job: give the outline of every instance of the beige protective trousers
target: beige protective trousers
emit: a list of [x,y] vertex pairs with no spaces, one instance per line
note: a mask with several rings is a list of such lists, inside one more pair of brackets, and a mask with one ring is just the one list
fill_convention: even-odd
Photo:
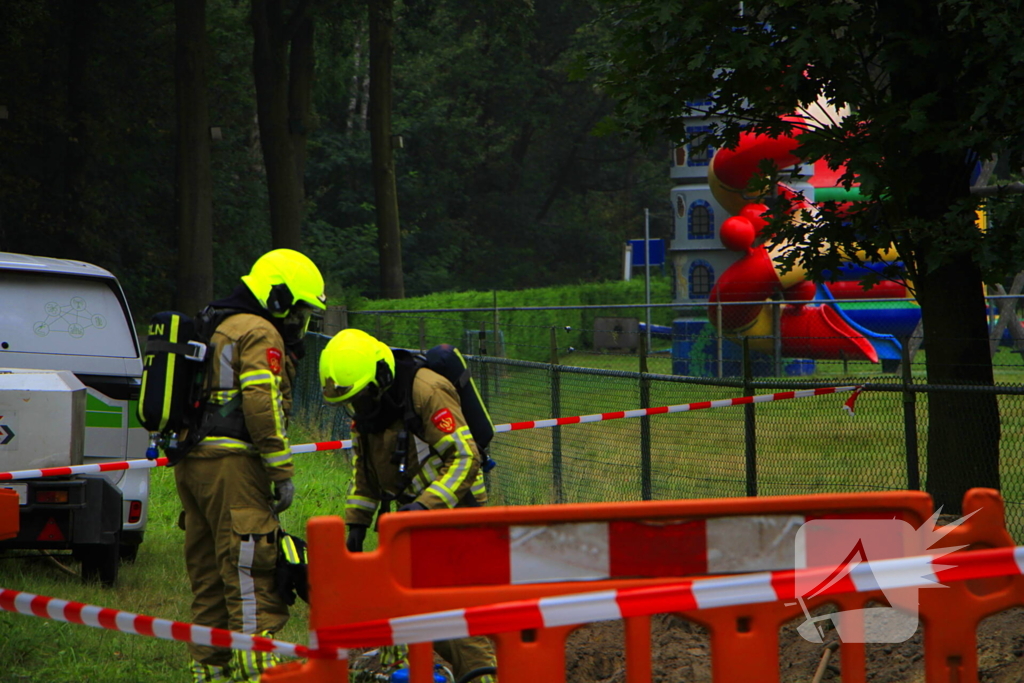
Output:
[[[452,664],[453,672],[457,680],[471,671],[484,667],[495,667],[497,663],[493,643],[485,636],[475,636],[443,641],[434,641],[433,646],[435,651],[443,658]],[[498,676],[488,675],[477,679],[472,683],[496,683]]]
[[[184,510],[186,566],[193,594],[192,619],[196,624],[253,634],[276,633],[286,624],[289,614],[287,604],[274,592],[274,571],[278,553],[277,536],[279,525],[272,511],[271,483],[260,457],[249,453],[237,453],[213,458],[186,457],[174,469],[178,494]],[[224,666],[232,662],[231,650],[189,644],[189,650],[194,660],[207,665]]]

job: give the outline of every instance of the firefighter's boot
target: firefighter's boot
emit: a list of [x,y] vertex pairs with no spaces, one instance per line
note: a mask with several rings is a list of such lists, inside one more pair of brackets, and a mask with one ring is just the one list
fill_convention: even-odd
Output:
[[193,683],[231,683],[232,679],[230,666],[226,666],[206,665],[193,660],[191,670]]
[[[261,675],[264,671],[281,663],[282,659],[273,653],[237,650],[233,652],[232,663],[233,683],[258,683]],[[267,630],[257,635],[271,639],[275,635]]]

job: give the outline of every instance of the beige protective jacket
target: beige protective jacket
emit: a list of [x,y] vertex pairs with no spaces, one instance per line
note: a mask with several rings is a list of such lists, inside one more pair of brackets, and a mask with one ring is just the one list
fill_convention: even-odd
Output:
[[452,383],[431,369],[423,368],[416,373],[412,388],[413,407],[423,424],[423,438],[417,435],[410,438],[407,472],[403,475],[391,461],[404,423],[400,418],[382,433],[360,434],[357,424],[353,424],[353,472],[345,507],[346,524],[370,525],[380,501],[396,499],[400,505],[416,500],[428,509],[453,509],[469,495],[479,504],[486,503],[487,495],[481,468],[481,456],[464,417],[458,395]]
[[248,440],[214,434],[205,438],[189,453],[189,457],[213,458],[245,452],[260,456],[272,482],[292,478],[293,466],[287,429],[292,400],[292,383],[295,373],[294,365],[286,354],[283,339],[272,323],[258,315],[239,313],[226,318],[217,328],[211,338],[209,373],[205,381],[204,394],[211,403],[223,406],[240,394],[245,427],[249,436]]

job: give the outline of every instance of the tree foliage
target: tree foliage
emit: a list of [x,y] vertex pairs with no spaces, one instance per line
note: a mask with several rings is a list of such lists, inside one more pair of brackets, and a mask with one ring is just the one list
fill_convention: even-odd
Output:
[[[612,110],[609,100],[593,90],[593,79],[573,80],[568,76],[575,53],[593,37],[576,30],[595,15],[589,0],[542,3],[454,0],[399,0],[395,5],[393,129],[406,145],[394,152],[406,291],[412,295],[445,290],[512,288],[615,278],[620,270],[622,240],[642,234],[643,208],[665,202],[669,185],[663,149],[642,147],[625,135],[592,136],[593,124]],[[175,204],[175,3],[158,0],[6,0],[0,4],[0,105],[8,109],[0,122],[0,250],[83,259],[112,269],[122,280],[139,318],[175,305],[178,250]],[[329,294],[380,294],[367,112],[368,44],[366,4],[291,1],[256,3],[272,42],[261,48],[280,77],[282,60],[292,56],[283,31],[300,8],[314,24],[315,77],[300,128],[275,115],[275,131],[288,129],[278,150],[297,147],[294,166],[305,166],[304,189],[288,188],[291,197],[305,196],[304,204],[280,211],[287,234],[294,235],[294,216],[300,216],[302,243],[329,276]],[[209,126],[217,133],[210,145],[214,295],[223,295],[272,243],[268,164],[283,168],[289,162],[265,161],[258,115],[251,2],[207,0]],[[656,237],[669,227],[654,223]]]
[[[787,117],[799,113],[797,153],[806,160],[846,166],[845,186],[856,182],[869,200],[848,211],[831,204],[816,216],[793,222],[784,201],[775,205],[774,240],[789,244],[788,263],[800,263],[819,276],[862,248],[873,261],[881,250],[895,244],[921,305],[926,336],[928,379],[933,384],[992,384],[982,279],[999,280],[1021,268],[1020,198],[999,198],[999,219],[983,233],[973,224],[980,201],[969,192],[976,164],[997,154],[1019,169],[1024,149],[1024,28],[1020,22],[1021,2],[950,0],[833,0],[811,4],[780,0],[755,0],[739,4],[697,0],[639,0],[629,3],[608,2],[600,24],[605,48],[595,52],[589,65],[601,75],[603,88],[616,99],[619,124],[647,136],[667,134],[678,140],[694,137],[686,130],[687,118],[706,111],[715,146],[735,144],[741,129],[777,134],[795,125]],[[930,400],[928,489],[953,509],[967,485],[998,485],[998,413],[995,401],[953,391]],[[984,417],[966,426],[958,419],[966,402],[982,409]]]
[[[664,152],[656,147],[646,149],[626,135],[592,136],[593,125],[612,110],[610,102],[594,91],[593,80],[571,80],[570,69],[581,46],[576,30],[595,15],[588,2],[536,3],[407,0],[395,7],[393,133],[402,136],[405,147],[394,150],[406,288],[409,295],[454,289],[503,289],[614,278],[620,266],[622,241],[642,234],[643,207],[664,204],[669,186]],[[342,241],[347,247],[342,258],[326,263],[334,279],[373,297],[379,294],[376,253],[367,236],[374,217],[365,116],[366,23],[346,19],[334,22],[319,37],[330,43],[319,58],[339,67],[326,72],[318,95],[319,129],[311,141],[309,192],[313,205],[309,234],[315,249],[328,249]]]
[[[1024,30],[1017,19],[1022,3],[968,1],[826,2],[810,7],[801,3],[763,0],[741,4],[700,2],[606,4],[606,50],[595,54],[590,66],[602,75],[602,85],[617,101],[618,123],[649,138],[666,134],[679,141],[687,138],[693,115],[708,114],[714,146],[734,145],[741,130],[775,133],[789,132],[792,114],[802,114],[799,154],[807,161],[824,160],[833,168],[846,163],[845,184],[858,183],[862,194],[874,199],[854,212],[853,220],[823,216],[814,227],[827,232],[829,250],[819,249],[822,232],[806,231],[802,224],[780,236],[804,246],[798,257],[817,272],[835,265],[831,259],[843,248],[882,249],[895,242],[913,275],[972,254],[990,279],[1002,279],[1018,271],[1022,253],[1012,215],[989,233],[966,229],[981,201],[968,196],[976,162],[998,155],[1014,169],[1024,164]],[[814,105],[821,98],[831,106],[829,112]],[[853,108],[842,119],[831,112]]]

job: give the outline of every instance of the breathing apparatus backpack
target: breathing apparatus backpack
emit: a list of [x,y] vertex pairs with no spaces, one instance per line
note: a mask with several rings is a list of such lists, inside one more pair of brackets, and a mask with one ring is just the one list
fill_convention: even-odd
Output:
[[305,541],[299,537],[286,533],[282,528],[278,533],[278,542],[279,550],[275,570],[275,592],[289,605],[293,605],[296,600],[296,595],[308,604],[309,600],[308,591],[308,566],[307,545]]
[[[472,378],[470,370],[464,358],[457,348],[449,344],[444,343],[431,348],[424,354],[413,354],[416,371],[425,367],[448,379],[453,385],[459,397],[462,411],[474,440],[481,453],[483,471],[488,472],[498,464],[489,456],[489,445],[495,434],[493,423]],[[412,383],[415,377],[413,372],[405,396],[410,397],[406,402],[404,418],[404,429],[399,435],[394,460],[403,471],[408,453],[409,434],[422,434],[422,420],[413,410],[411,396]]]
[[[214,330],[227,317],[240,311],[207,307],[194,318],[175,311],[165,311],[154,314],[150,321],[145,352],[141,392],[137,412],[140,423],[150,432],[150,443],[145,457],[155,460],[162,449],[173,467],[214,427],[202,398],[203,381],[206,375],[208,346]],[[233,401],[218,409],[225,417],[237,407]]]

